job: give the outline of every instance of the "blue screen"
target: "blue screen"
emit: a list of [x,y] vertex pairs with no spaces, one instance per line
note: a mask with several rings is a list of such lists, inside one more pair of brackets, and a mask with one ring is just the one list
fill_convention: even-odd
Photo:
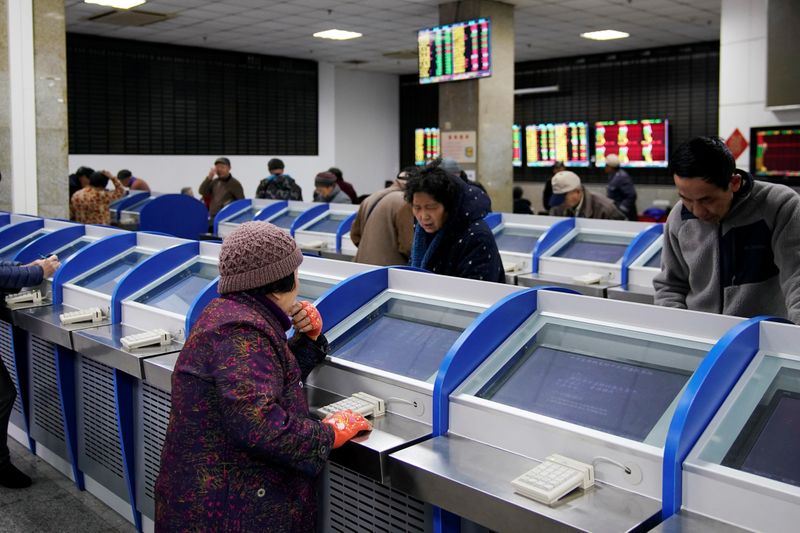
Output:
[[643,441],[676,397],[688,379],[690,374],[596,357],[535,345],[531,348],[524,347],[477,393],[479,397],[627,438]]
[[296,212],[288,212],[272,219],[268,221],[274,225],[285,229],[290,229],[294,221],[300,213]]
[[61,250],[57,251],[57,255],[60,261],[64,261],[89,244],[89,242],[85,240],[78,240],[78,241],[67,247]]
[[217,266],[198,262],[176,274],[138,298],[134,301],[179,314],[186,314],[191,304],[200,292],[219,274]]
[[800,399],[795,395],[786,395],[778,394],[775,406],[771,409],[764,425],[743,463],[741,470],[800,487],[800,453],[796,444],[800,441]]
[[553,255],[558,257],[607,263],[616,263],[623,255],[627,247],[626,244],[603,243],[582,241],[577,239],[573,239]]
[[646,262],[644,266],[647,267],[660,268],[661,266],[661,258],[662,250],[659,250],[655,255]]
[[494,236],[499,250],[502,251],[525,253],[532,253],[538,239],[539,235],[516,235],[511,233],[504,229],[499,232]]
[[118,281],[129,271],[150,255],[134,251],[121,258],[116,260],[79,281],[75,283],[75,285],[96,291],[104,294],[111,295]]
[[229,223],[239,224],[250,221],[252,220],[257,211],[256,209],[250,208],[224,221],[224,222]]
[[328,215],[319,221],[304,229],[304,231],[311,231],[335,234],[344,217]]

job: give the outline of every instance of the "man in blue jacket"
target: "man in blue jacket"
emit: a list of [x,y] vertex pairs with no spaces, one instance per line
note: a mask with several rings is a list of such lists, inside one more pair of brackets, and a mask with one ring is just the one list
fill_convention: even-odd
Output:
[[[15,467],[10,460],[10,453],[7,443],[8,424],[17,393],[14,384],[4,364],[0,359],[0,486],[11,488],[24,488],[30,486],[31,479]],[[6,261],[0,261],[0,291],[14,291],[26,287],[34,287],[42,283],[43,279],[52,276],[60,264],[54,255],[49,258],[36,261],[28,265],[23,266],[16,262]]]
[[787,318],[800,325],[800,196],[789,187],[754,180],[747,172],[735,168],[734,158],[722,140],[714,137],[697,137],[681,145],[672,156],[670,165],[681,201],[671,211],[665,226],[662,257],[662,271],[654,278],[655,304],[744,317],[770,315]]
[[625,215],[626,219],[633,221],[638,221],[638,216],[636,202],[637,196],[634,184],[630,175],[624,170],[620,168],[621,164],[619,158],[616,154],[611,154],[606,157],[606,165],[604,171],[608,177],[607,192],[607,196],[614,204],[617,209]]

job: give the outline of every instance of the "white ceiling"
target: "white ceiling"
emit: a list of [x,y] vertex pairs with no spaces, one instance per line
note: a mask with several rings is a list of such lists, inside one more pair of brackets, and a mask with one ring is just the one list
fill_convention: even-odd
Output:
[[[402,74],[416,72],[416,59],[400,60],[384,57],[384,53],[415,50],[417,29],[438,25],[438,0],[218,0],[149,0],[136,10],[171,14],[171,19],[140,27],[124,27],[86,20],[110,9],[76,0],[66,0],[67,31],[113,37],[309,59],[339,64],[354,60],[366,62],[350,68],[379,72]],[[720,15],[720,0],[509,0],[515,7],[515,61],[520,61],[619,51],[719,39]],[[630,33],[631,38],[604,42],[591,41],[579,37],[580,33],[601,29],[614,29]],[[313,38],[312,33],[333,28],[360,32],[364,37],[348,41],[332,41]]]

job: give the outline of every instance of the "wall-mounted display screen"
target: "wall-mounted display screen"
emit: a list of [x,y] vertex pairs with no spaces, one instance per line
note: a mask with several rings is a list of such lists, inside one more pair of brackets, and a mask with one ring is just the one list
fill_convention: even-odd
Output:
[[516,125],[512,125],[512,165],[515,167],[522,167],[521,139],[521,126],[514,124]]
[[415,131],[415,165],[423,165],[427,162],[433,160],[441,155],[440,140],[440,132],[439,128],[417,128]]
[[616,154],[619,158],[622,167],[668,167],[668,121],[660,119],[648,119],[646,120],[628,120],[595,122],[595,165],[604,168],[606,157],[611,154]]
[[419,30],[418,37],[419,80],[421,84],[461,80],[491,76],[490,31],[490,20],[483,18],[473,20]]
[[563,161],[568,166],[589,166],[587,142],[588,142],[587,126],[586,122],[568,122],[568,123],[526,125],[526,158],[528,167],[544,167],[551,166],[557,161]]
[[751,160],[750,168],[756,177],[800,177],[800,125],[796,126],[751,128]]

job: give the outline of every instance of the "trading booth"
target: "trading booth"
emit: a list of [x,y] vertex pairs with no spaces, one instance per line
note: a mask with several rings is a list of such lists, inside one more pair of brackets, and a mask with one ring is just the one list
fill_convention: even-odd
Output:
[[[622,282],[619,286],[609,288],[607,292],[608,298],[651,304],[654,302],[654,294],[653,279],[661,270],[661,257],[663,242],[663,234],[650,243],[638,256],[623,262]],[[657,228],[664,228],[660,224]]]
[[118,207],[118,225],[124,229],[160,232],[182,238],[195,239],[208,231],[208,211],[201,201],[184,194],[159,194],[155,193],[151,195],[139,194],[125,197]]
[[323,257],[334,259],[350,260],[355,256],[357,249],[350,238],[350,229],[358,211],[359,205],[318,203],[301,214],[294,220],[290,230],[298,245],[304,252],[317,254]]

